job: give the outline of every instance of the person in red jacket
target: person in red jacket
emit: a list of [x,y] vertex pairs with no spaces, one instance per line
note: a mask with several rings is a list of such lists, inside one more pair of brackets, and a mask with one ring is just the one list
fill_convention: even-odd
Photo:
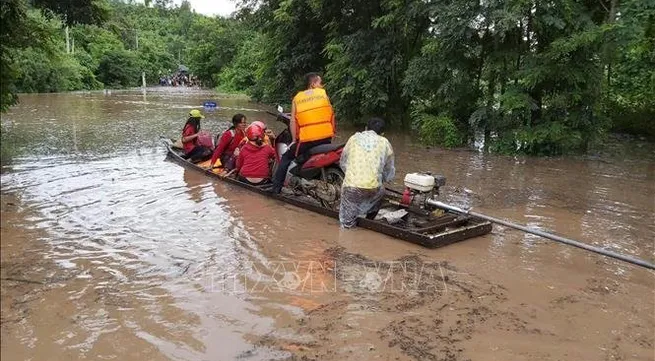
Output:
[[275,158],[275,150],[269,145],[264,143],[264,130],[260,127],[252,124],[247,130],[247,143],[242,146],[238,154],[236,165],[237,179],[242,182],[253,185],[262,185],[270,182],[271,173],[270,170],[270,164]]
[[[210,147],[207,146],[206,141],[200,141],[203,135],[200,131],[200,120],[204,118],[201,112],[197,109],[193,109],[189,113],[188,119],[183,129],[181,141],[182,141],[184,152],[183,158],[188,159],[192,162],[197,163],[208,159],[212,151]],[[211,143],[211,138],[209,138],[209,143]]]
[[233,124],[230,128],[223,132],[218,140],[211,159],[211,168],[215,167],[215,163],[219,158],[224,169],[229,170],[234,169],[235,152],[245,135],[244,131],[247,125],[247,120],[245,115],[241,114],[235,114],[232,119]]
[[[266,124],[264,122],[257,120],[248,125],[247,129],[246,127],[246,133],[248,128],[253,126],[257,126],[263,129],[264,134],[263,138],[264,140],[264,144],[272,145],[274,143],[275,139],[275,135],[272,130],[268,129]],[[237,147],[240,148],[247,143],[248,139],[246,136],[240,143],[241,144]]]

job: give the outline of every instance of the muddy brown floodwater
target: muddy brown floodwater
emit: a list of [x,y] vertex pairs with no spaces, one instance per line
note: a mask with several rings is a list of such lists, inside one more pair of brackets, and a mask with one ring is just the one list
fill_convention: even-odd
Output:
[[[146,96],[136,92],[21,95],[21,103],[2,116],[1,293],[1,360],[655,360],[655,276],[650,271],[497,225],[491,234],[432,251],[365,230],[340,231],[335,221],[210,179],[167,161],[157,137],[178,135],[188,110],[217,95],[193,90],[151,89]],[[443,200],[637,257],[655,261],[655,146],[644,142],[611,142],[594,156],[550,158],[506,157],[428,148],[412,143],[410,136],[390,134],[397,158],[397,183],[407,171],[436,171],[448,177]],[[271,120],[260,105],[236,99],[217,99],[222,109],[209,113],[202,126],[213,131],[225,129],[232,114],[243,111],[252,120]],[[352,131],[342,130],[340,140],[345,140]]]

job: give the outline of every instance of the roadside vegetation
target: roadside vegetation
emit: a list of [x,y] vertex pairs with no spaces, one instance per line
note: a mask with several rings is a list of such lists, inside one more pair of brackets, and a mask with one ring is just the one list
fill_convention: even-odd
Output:
[[241,0],[238,11],[229,18],[204,16],[194,12],[187,1],[175,7],[170,0],[137,2],[110,0],[2,0],[1,60],[2,78],[1,102],[3,111],[16,102],[18,92],[50,92],[139,86],[142,71],[151,85],[183,64],[205,85],[226,92],[243,93],[263,102],[288,104],[291,96],[301,87],[303,73],[321,71],[340,120],[360,125],[370,115],[382,115],[396,127],[413,128],[425,143],[453,147],[465,145],[476,135],[485,136],[485,146],[493,152],[547,155],[586,151],[612,130],[655,138],[655,4],[641,0],[557,0],[546,2],[519,0],[496,1],[370,0]]

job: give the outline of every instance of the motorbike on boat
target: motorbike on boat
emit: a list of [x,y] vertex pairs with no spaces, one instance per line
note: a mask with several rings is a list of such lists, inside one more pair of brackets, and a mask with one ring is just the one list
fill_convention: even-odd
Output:
[[[327,144],[314,147],[304,154],[299,155],[291,164],[286,176],[285,185],[295,193],[307,195],[321,203],[324,207],[335,210],[339,209],[341,185],[344,179],[344,173],[340,168],[339,163],[344,144]],[[275,138],[274,147],[276,154],[276,160],[274,171],[283,154],[288,150],[292,143],[292,137],[290,127],[290,114],[283,112],[283,107],[277,106],[278,113],[269,112],[269,114],[276,116],[276,120],[284,124],[286,128]]]

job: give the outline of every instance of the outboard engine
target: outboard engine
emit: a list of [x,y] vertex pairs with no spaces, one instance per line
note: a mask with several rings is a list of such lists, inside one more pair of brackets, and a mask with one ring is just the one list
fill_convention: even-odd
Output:
[[428,204],[427,199],[435,200],[439,194],[439,188],[445,185],[446,181],[445,177],[441,175],[434,176],[429,173],[408,173],[403,180],[406,187],[402,195],[400,203],[405,206],[409,207],[410,206],[430,211],[434,210],[434,207]]

